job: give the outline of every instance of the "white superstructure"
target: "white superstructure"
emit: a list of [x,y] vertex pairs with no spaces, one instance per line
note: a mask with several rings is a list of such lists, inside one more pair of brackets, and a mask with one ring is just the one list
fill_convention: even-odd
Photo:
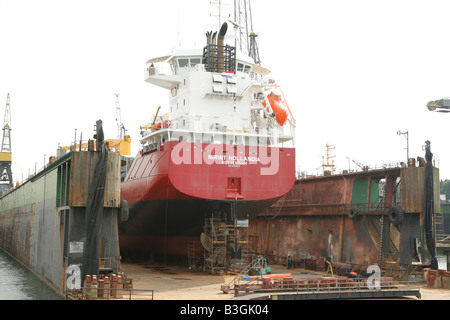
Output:
[[[279,88],[273,81],[266,77],[271,71],[253,63],[250,57],[237,54],[235,48],[220,42],[220,36],[215,44],[215,34],[207,34],[208,44],[203,50],[179,50],[168,56],[152,59],[146,63],[145,81],[169,90],[169,113],[159,118],[155,125],[149,125],[142,133],[141,143],[145,145],[179,139],[181,134],[184,141],[209,143],[213,142],[226,144],[251,145],[259,144],[273,146],[294,142],[295,121]],[[268,97],[273,91],[280,102],[275,107]],[[286,122],[279,123],[276,113],[285,113]],[[162,73],[162,63],[170,66],[171,74]]]

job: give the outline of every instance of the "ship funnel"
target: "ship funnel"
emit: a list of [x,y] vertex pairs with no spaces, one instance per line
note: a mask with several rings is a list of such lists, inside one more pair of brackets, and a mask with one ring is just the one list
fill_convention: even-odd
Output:
[[219,32],[217,43],[218,47],[218,51],[217,56],[218,56],[217,63],[217,72],[221,74],[224,70],[224,39],[227,32],[228,26],[229,25],[225,22],[222,26]]

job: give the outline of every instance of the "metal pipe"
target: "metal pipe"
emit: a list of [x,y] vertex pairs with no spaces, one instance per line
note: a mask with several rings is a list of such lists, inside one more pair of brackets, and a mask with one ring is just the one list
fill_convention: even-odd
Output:
[[218,51],[217,68],[217,72],[220,73],[224,71],[224,38],[227,32],[228,26],[229,25],[225,22],[222,26],[219,32],[217,43],[218,47]]

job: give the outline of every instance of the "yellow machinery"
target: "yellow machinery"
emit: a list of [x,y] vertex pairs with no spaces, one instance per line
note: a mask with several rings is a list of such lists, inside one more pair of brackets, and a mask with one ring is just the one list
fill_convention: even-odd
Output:
[[[125,135],[123,139],[105,139],[104,142],[107,147],[111,149],[113,149],[121,155],[130,155],[131,138],[129,135]],[[81,144],[82,145],[78,144],[70,146],[60,147],[60,149],[71,150],[71,151],[78,150],[88,150],[89,148],[89,142],[85,142]],[[94,148],[96,148],[95,141],[91,141],[93,149]]]
[[[125,135],[126,130],[124,126],[121,121],[121,115],[119,98],[119,94],[115,94],[116,96],[116,111],[117,133],[117,139],[105,139],[104,142],[107,147],[116,151],[121,155],[125,156],[129,156],[131,152],[130,150],[131,146],[131,138],[129,135]],[[71,150],[71,151],[80,150],[92,150],[96,149],[96,141],[90,141],[88,142],[81,142],[82,145],[78,144],[70,146],[60,147],[60,149]]]
[[327,270],[327,276],[328,278],[331,272],[331,277],[334,277],[332,265],[328,260],[325,260],[326,264],[328,265]]
[[156,114],[152,123],[151,124],[149,123],[145,125],[140,127],[141,130],[151,130],[153,133],[156,129],[156,122],[159,112],[161,108],[161,106],[159,106],[157,110]]

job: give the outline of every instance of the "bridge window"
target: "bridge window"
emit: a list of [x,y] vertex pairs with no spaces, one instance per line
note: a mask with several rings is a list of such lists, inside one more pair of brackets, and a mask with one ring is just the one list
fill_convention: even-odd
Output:
[[189,65],[189,59],[178,59],[178,63],[180,68],[183,68]]
[[201,60],[200,58],[192,58],[191,60],[190,58],[190,63],[191,67],[194,67],[198,64],[200,64]]

